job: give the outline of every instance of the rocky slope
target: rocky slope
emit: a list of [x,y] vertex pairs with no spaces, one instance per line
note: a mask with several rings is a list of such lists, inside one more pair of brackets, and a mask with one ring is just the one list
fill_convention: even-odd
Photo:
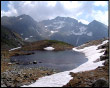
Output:
[[16,47],[21,46],[24,44],[23,38],[18,34],[15,32],[14,32],[7,28],[3,26],[1,26],[1,49],[5,49],[8,50],[8,49]]
[[31,41],[34,40],[32,41],[42,39],[40,35],[40,33],[42,30],[42,29],[34,19],[33,21],[33,18],[27,15],[24,14],[16,17],[11,17],[3,16],[1,20],[1,24],[6,27],[11,29],[11,30],[16,32],[20,35],[26,40],[28,40],[30,38]]

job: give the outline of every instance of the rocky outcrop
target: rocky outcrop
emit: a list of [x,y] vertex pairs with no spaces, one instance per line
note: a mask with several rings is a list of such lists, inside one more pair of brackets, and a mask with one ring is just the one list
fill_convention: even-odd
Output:
[[109,86],[107,80],[105,78],[101,78],[97,80],[92,84],[92,87],[108,87]]

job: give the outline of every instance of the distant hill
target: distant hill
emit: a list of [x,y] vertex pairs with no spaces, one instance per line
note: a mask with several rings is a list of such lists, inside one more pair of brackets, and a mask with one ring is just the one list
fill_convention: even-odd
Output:
[[42,36],[40,36],[41,30],[42,32],[42,27],[39,26],[37,22],[33,20],[34,19],[29,16],[24,14],[16,17],[11,17],[3,16],[1,20],[1,24],[6,27],[11,29],[11,30],[16,32],[20,35],[26,40],[28,41],[29,37],[31,42],[33,39],[33,41],[36,40],[41,40],[42,38]]
[[23,40],[21,36],[15,32],[13,32],[9,29],[3,26],[1,26],[1,49],[6,49],[7,50],[11,48],[14,48],[20,46],[24,44]]
[[45,50],[43,49],[50,46],[56,49],[55,50],[55,51],[66,50],[71,50],[74,46],[70,44],[60,41],[54,40],[42,40],[34,42],[33,42],[26,45],[21,48],[20,50],[27,50],[25,51],[30,50],[28,51],[33,50]]

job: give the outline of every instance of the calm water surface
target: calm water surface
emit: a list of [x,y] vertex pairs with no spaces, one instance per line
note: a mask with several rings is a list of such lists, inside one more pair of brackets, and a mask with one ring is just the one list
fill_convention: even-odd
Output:
[[[82,53],[77,52],[72,50],[68,50],[64,51],[35,51],[34,50],[35,54],[29,55],[13,56],[11,59],[12,63],[14,61],[19,62],[21,67],[45,67],[58,70],[59,71],[66,71],[71,70],[77,67],[87,61],[87,58],[84,57],[86,56]],[[35,62],[33,61],[37,61],[37,64],[28,64],[31,62]]]

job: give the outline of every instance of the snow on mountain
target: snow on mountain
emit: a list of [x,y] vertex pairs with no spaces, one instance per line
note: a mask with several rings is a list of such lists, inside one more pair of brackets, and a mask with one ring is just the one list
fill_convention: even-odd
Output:
[[78,32],[73,31],[75,30],[71,31],[71,34],[76,35],[82,35],[87,33],[86,28],[87,30],[87,28],[83,26],[81,27],[80,27]]
[[22,20],[24,18],[19,18],[19,20]]
[[8,51],[10,51],[15,50],[20,48],[22,47],[15,47],[17,48],[13,48]]
[[[87,25],[86,25],[82,22],[80,22],[77,20],[73,18],[67,17],[61,17],[59,16],[53,19],[49,20],[44,20],[40,22],[36,22],[34,19],[27,15],[20,15],[22,16],[14,17],[2,17],[1,22],[1,24],[7,27],[8,28],[12,29],[12,31],[14,31],[21,35],[22,32],[23,34],[22,36],[24,39],[30,36],[35,36],[34,40],[47,39],[58,40],[66,42],[72,44],[76,46],[80,45],[86,42],[91,40],[100,39],[104,37],[107,37],[108,31],[107,26],[95,20],[91,22]],[[22,21],[19,21],[19,19],[22,19]],[[78,40],[79,35],[80,37]],[[71,41],[72,40],[74,41]]]
[[28,40],[30,38],[25,38],[25,40]]
[[87,28],[83,26],[79,28],[81,32],[85,32]]
[[32,37],[34,36],[29,36]]
[[90,32],[86,34],[89,36],[92,36],[92,32]]
[[51,31],[52,34],[57,32],[59,31]]
[[20,34],[23,35],[23,33]]

